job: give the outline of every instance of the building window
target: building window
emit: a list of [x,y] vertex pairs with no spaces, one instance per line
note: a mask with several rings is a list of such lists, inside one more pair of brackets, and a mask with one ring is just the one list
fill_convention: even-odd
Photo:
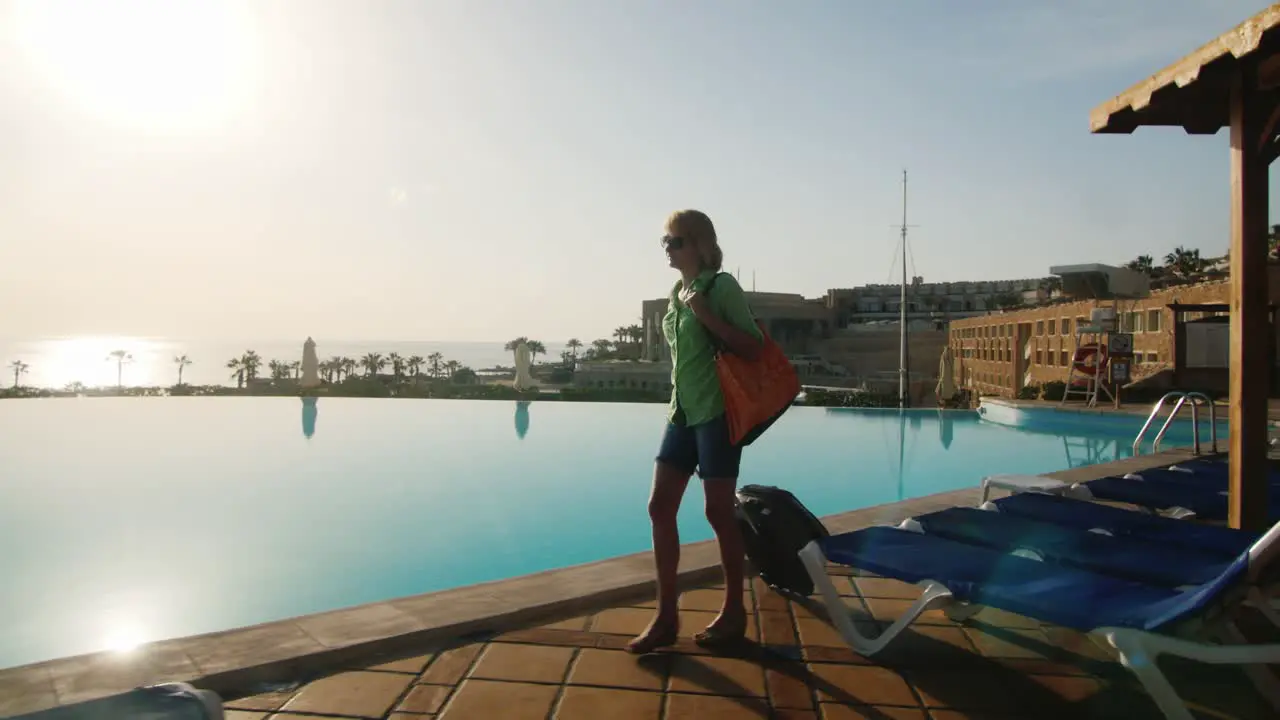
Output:
[[1044,322],[1045,321],[1041,320],[1036,322],[1036,336],[1044,336]]
[[1061,322],[1061,334],[1066,336],[1071,334],[1071,318],[1062,318],[1060,322]]
[[1151,333],[1158,333],[1161,329],[1161,312],[1158,308],[1147,311],[1146,332]]
[[1042,365],[1042,351],[1037,348],[1035,352],[1035,365]]
[[1056,326],[1057,324],[1056,319],[1049,319],[1047,322],[1047,334],[1051,336],[1056,335]]
[[1089,318],[1082,316],[1075,317],[1076,329],[1078,333],[1081,327],[1089,325]]
[[1146,363],[1159,363],[1159,354],[1156,352],[1148,352],[1146,355]]
[[1129,312],[1121,314],[1121,332],[1136,333],[1141,333],[1143,325],[1143,312]]
[[1065,350],[1061,350],[1059,354],[1060,354],[1060,365],[1064,367],[1068,366],[1069,362],[1069,353]]

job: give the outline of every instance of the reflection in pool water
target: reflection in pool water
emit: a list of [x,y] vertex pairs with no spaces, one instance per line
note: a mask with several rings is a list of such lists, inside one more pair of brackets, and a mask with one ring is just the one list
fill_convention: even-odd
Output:
[[518,438],[523,439],[527,435],[530,425],[530,401],[523,400],[521,401],[516,401],[514,421],[516,433]]
[[304,436],[308,439],[312,438],[315,434],[318,414],[318,397],[302,397],[302,428]]
[[[297,443],[299,407],[295,398],[210,397],[60,399],[0,402],[0,548],[0,575],[0,667],[138,642],[217,630],[561,567],[649,549],[647,501],[666,404],[539,402],[539,433],[528,432],[532,404],[489,401],[326,398],[326,433],[317,434],[318,400],[301,400],[304,443]],[[1036,432],[993,425],[970,412],[926,410],[848,410],[796,407],[744,452],[742,482],[778,485],[791,491],[819,516],[976,485],[984,474],[1045,472],[1125,456],[1134,432]],[[692,494],[679,513],[682,542],[711,538],[701,505]]]

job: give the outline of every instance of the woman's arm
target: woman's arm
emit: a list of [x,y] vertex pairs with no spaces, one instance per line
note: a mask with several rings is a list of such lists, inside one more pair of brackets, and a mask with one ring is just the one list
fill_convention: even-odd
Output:
[[699,314],[699,319],[708,330],[720,338],[729,348],[731,352],[748,360],[754,360],[758,358],[763,345],[761,339],[730,324],[707,310],[705,317]]
[[710,307],[706,297],[701,292],[692,294],[684,300],[704,327],[727,345],[730,351],[748,360],[756,360],[763,345],[762,339],[751,333],[743,330],[718,316]]

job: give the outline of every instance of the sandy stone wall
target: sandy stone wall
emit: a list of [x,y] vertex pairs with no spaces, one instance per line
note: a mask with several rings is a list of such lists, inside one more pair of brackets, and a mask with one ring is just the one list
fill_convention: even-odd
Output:
[[[990,314],[985,316],[952,321],[948,343],[955,354],[956,385],[979,393],[1014,397],[1024,385],[1067,380],[1070,360],[1076,345],[1075,329],[1078,322],[1086,321],[1094,307],[1110,307],[1111,303],[1088,300]],[[1132,367],[1132,378],[1138,380],[1172,367],[1175,356],[1173,316],[1168,304],[1205,304],[1229,302],[1230,281],[1214,281],[1159,290],[1139,301],[1122,301],[1118,309],[1120,329],[1133,333],[1135,355]],[[1280,289],[1273,283],[1273,296]]]

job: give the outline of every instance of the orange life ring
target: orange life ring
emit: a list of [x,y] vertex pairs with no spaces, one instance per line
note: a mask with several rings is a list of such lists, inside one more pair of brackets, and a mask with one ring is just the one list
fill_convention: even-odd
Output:
[[1106,346],[1102,346],[1095,344],[1089,344],[1078,347],[1073,356],[1072,364],[1075,371],[1090,376],[1098,374],[1099,370],[1106,365],[1108,358]]

